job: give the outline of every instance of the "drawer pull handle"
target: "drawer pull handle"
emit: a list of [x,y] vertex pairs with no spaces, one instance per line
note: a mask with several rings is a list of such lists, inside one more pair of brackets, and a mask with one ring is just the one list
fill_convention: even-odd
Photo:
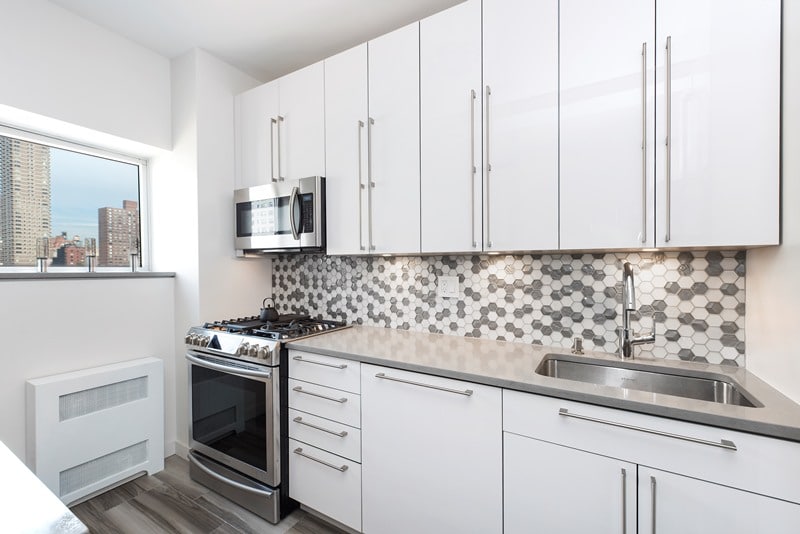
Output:
[[635,426],[617,422],[605,420],[588,416],[571,413],[565,408],[559,408],[559,415],[594,422],[627,429],[681,440],[736,451],[737,449],[736,445],[731,441],[723,439],[718,442],[680,435],[647,428]]
[[319,426],[303,421],[302,417],[297,416],[293,420],[294,422],[328,433],[340,437],[346,437],[348,434],[348,432],[343,430],[343,431],[338,432]]
[[324,399],[339,403],[343,403],[347,402],[347,398],[341,397],[343,398],[336,398],[309,391],[304,390],[301,386],[297,386],[292,389],[296,392],[302,393]]
[[304,453],[302,448],[298,448],[294,449],[294,453],[314,461],[331,468],[339,471],[344,472],[348,470],[348,466],[346,465],[338,466]]
[[394,377],[388,376],[383,373],[378,373],[374,376],[377,378],[409,384],[428,388],[448,392],[466,396],[470,396],[473,394],[473,390],[468,389],[464,390],[458,390],[444,387],[407,380]]
[[627,534],[627,501],[626,482],[627,474],[625,468],[621,468],[622,499],[622,534]]
[[309,363],[338,369],[343,369],[347,368],[347,364],[333,364],[311,360],[305,359],[300,356],[293,356],[293,360],[301,362]]

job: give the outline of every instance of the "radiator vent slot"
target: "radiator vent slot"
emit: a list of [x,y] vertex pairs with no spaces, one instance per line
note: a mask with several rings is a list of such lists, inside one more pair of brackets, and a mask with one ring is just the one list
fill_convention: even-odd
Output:
[[147,459],[147,441],[143,441],[133,445],[100,457],[60,472],[59,496],[62,497],[76,491],[118,474],[138,465],[144,464]]
[[146,398],[148,394],[148,386],[147,376],[135,378],[59,396],[59,421],[63,421],[102,410],[111,408],[142,399]]

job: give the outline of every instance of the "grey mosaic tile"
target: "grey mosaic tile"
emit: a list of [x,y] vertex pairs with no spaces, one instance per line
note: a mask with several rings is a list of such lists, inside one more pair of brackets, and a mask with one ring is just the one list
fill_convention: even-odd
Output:
[[[282,312],[302,312],[353,323],[563,347],[570,347],[574,336],[581,336],[587,349],[614,352],[622,298],[621,267],[626,260],[634,265],[638,310],[633,316],[635,328],[648,331],[655,325],[657,340],[654,346],[644,348],[656,357],[744,366],[745,351],[745,251],[684,252],[676,253],[612,253],[598,254],[401,257],[340,257],[309,255],[286,255],[273,259],[273,285],[278,307]],[[458,276],[461,298],[447,299],[437,296],[436,283],[439,276]]]

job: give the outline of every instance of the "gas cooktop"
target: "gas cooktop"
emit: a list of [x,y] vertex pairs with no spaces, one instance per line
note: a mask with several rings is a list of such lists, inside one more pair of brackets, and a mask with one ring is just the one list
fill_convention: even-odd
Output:
[[204,323],[203,326],[190,328],[185,338],[185,343],[192,351],[253,362],[261,364],[276,365],[279,360],[282,342],[295,340],[349,327],[346,322],[312,318],[308,315],[285,314],[272,321],[261,321],[258,316],[243,317]]

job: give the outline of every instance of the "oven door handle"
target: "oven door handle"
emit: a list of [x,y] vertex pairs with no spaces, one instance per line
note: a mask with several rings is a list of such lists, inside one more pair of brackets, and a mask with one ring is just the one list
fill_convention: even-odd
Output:
[[202,358],[197,357],[187,353],[185,356],[187,360],[199,366],[218,371],[229,373],[268,379],[271,378],[271,371],[260,371],[225,365],[214,363]]

